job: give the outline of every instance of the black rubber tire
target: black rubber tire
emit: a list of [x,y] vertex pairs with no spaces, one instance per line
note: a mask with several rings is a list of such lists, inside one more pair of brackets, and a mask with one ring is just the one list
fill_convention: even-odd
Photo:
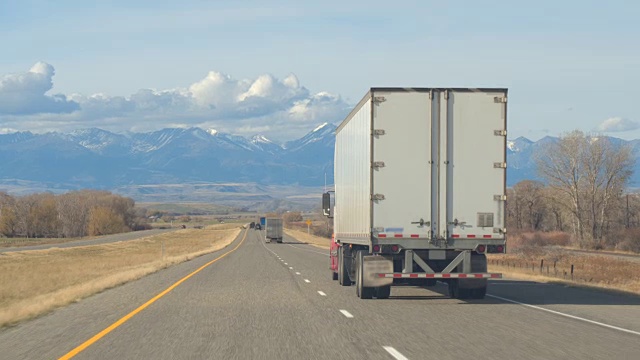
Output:
[[457,280],[450,280],[448,283],[448,293],[450,297],[454,299],[458,298],[459,289]]
[[282,239],[278,239],[277,242],[278,243],[283,243],[283,240]]
[[380,287],[375,289],[375,295],[377,299],[388,299],[390,296],[391,290],[391,286],[389,285],[387,286]]
[[358,251],[356,259],[356,295],[361,299],[372,299],[374,294],[375,288],[367,287],[363,287],[363,271],[362,273],[364,251]]
[[333,271],[332,272],[332,280],[338,280],[338,276],[339,274]]
[[345,265],[344,256],[344,250],[341,246],[338,250],[338,280],[340,285],[345,286],[351,286],[352,284],[351,279],[350,279],[348,274],[348,270]]
[[[487,288],[487,279],[479,279],[475,280],[471,279],[465,279],[463,280],[451,280],[449,284],[449,293],[452,298],[463,299],[484,299]],[[483,254],[475,254],[471,253],[471,271],[475,273],[483,273],[487,272],[487,265],[486,256]],[[482,284],[481,286],[477,286],[477,284]],[[452,284],[454,284],[452,290]]]

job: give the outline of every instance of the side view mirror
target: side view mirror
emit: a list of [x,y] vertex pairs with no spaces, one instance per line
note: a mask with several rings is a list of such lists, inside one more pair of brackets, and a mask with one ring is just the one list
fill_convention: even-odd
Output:
[[323,193],[322,199],[322,203],[323,215],[330,217],[331,215],[331,200],[330,193]]

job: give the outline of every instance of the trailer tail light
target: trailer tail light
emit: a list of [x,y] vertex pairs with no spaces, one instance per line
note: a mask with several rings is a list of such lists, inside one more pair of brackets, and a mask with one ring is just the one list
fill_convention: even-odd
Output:
[[392,245],[391,247],[391,251],[395,253],[399,251],[399,246],[397,245]]
[[485,245],[478,245],[476,248],[476,252],[481,254],[485,252],[486,248]]
[[487,251],[487,253],[504,253],[504,249],[505,251],[504,245],[488,245],[486,249]]
[[372,251],[374,252],[372,253],[379,253],[380,251],[380,245],[376,244],[377,245],[373,245]]

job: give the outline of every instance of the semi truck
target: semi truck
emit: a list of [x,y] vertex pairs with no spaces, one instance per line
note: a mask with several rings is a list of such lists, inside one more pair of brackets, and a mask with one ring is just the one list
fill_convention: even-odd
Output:
[[278,218],[266,218],[265,228],[266,230],[265,239],[268,243],[274,240],[278,243],[283,243],[283,223],[282,219]]
[[357,297],[364,299],[390,297],[392,285],[434,286],[439,281],[447,284],[450,297],[461,299],[480,299],[485,297],[488,279],[502,278],[501,274],[487,272],[486,253],[504,253],[506,249],[506,152],[507,88],[371,88],[336,130],[334,159],[335,189],[322,194],[323,213],[334,220],[334,233],[330,253],[333,276],[343,286],[355,285]]

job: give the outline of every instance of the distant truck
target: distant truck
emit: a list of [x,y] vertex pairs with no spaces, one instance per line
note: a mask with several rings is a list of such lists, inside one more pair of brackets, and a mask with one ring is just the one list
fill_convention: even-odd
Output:
[[[330,250],[333,278],[344,286],[356,285],[356,294],[360,299],[389,298],[392,285],[434,286],[438,280],[447,283],[450,296],[459,299],[480,299],[485,297],[488,278],[501,278],[501,273],[487,273],[486,253],[504,253],[506,245],[505,205],[506,195],[506,141],[507,89],[455,88],[372,88],[336,130],[334,162],[335,191],[323,194],[323,213],[334,219],[334,239]],[[335,206],[331,206],[333,192]]]
[[266,226],[265,224],[266,233],[265,238],[268,243],[274,240],[278,243],[283,243],[283,223],[282,219],[278,218],[266,218]]
[[260,217],[260,219],[259,224],[260,224],[262,228],[264,228],[266,224],[266,217]]

